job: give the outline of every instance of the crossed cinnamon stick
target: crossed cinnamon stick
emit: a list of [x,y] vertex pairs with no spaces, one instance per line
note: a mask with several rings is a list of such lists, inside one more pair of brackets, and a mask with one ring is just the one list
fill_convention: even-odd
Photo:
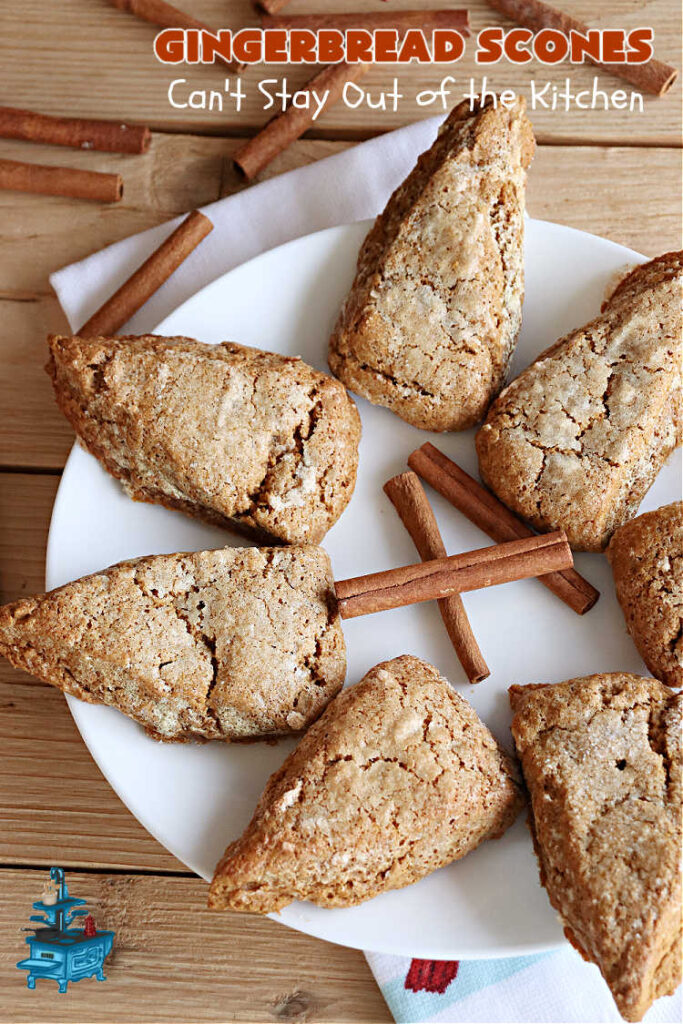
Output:
[[[384,490],[396,508],[420,555],[429,567],[419,585],[430,590],[429,596],[439,598],[439,609],[455,651],[470,682],[478,683],[490,674],[471,627],[460,593],[485,585],[477,575],[492,571],[501,576],[491,582],[502,582],[504,574],[510,575],[515,559],[524,559],[528,570],[532,564],[538,571],[524,571],[523,576],[535,576],[579,615],[587,612],[597,601],[600,593],[572,567],[571,556],[560,565],[562,545],[566,540],[563,534],[536,535],[484,487],[429,442],[409,455],[408,463],[412,471],[394,477],[385,484]],[[417,474],[422,477],[475,524],[499,544],[500,563],[491,564],[496,548],[485,549],[487,561],[478,562],[482,551],[444,559],[445,549],[432,508]],[[447,563],[455,567],[458,587],[447,595],[432,589],[436,577],[443,579],[443,570],[436,567]],[[362,598],[368,605],[389,600],[390,584],[386,578],[376,582],[370,596]],[[532,544],[521,552],[510,547],[514,542]],[[366,613],[357,592],[354,598],[360,614]],[[345,586],[337,586],[338,595],[345,596]],[[411,579],[410,586],[417,587],[418,579]],[[412,592],[403,581],[404,594]],[[476,586],[468,586],[471,579],[475,580]]]
[[[477,526],[496,542],[502,542],[536,536],[530,528],[518,518],[489,491],[430,443],[426,443],[408,457],[408,465],[419,475]],[[580,616],[590,610],[599,598],[599,592],[572,567],[566,567],[561,570],[542,576],[539,580]]]
[[[384,486],[384,490],[396,509],[402,521],[414,542],[420,556],[424,561],[445,556],[446,551],[433,510],[418,476],[412,470],[391,478]],[[490,672],[481,652],[467,615],[461,596],[455,593],[438,601],[438,605],[445,627],[464,670],[470,682],[474,684],[482,681],[489,676]]]
[[419,563],[335,582],[335,588],[340,616],[346,619],[430,600],[438,600],[460,593],[545,574],[570,567],[574,563],[565,533],[557,531]]

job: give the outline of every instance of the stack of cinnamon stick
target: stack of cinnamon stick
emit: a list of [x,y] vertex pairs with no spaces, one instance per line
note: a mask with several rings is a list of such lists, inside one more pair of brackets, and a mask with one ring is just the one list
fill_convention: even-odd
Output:
[[[134,154],[144,153],[149,149],[151,134],[148,127],[117,122],[48,116],[30,111],[8,107],[0,107],[0,137],[88,150]],[[123,196],[123,182],[119,173],[105,173],[71,168],[40,165],[0,158],[0,188],[108,202],[118,202]]]
[[[538,542],[534,556],[541,559],[534,574],[538,580],[580,616],[593,607],[600,593],[572,567],[559,570],[553,570],[550,559],[543,563],[544,555],[552,552],[551,536],[537,536],[490,492],[429,442],[409,455],[408,464],[412,471],[401,474],[388,481],[384,488],[416,545],[421,558],[425,561],[444,557],[445,549],[434,514],[419,477],[423,479],[498,544],[533,539]],[[490,674],[473,632],[459,592],[439,600],[439,608],[450,639],[470,682],[478,683]]]

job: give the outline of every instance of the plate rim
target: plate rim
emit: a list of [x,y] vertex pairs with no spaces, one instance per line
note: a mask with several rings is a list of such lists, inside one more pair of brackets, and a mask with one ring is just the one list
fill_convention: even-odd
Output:
[[[148,334],[164,333],[168,321],[177,316],[223,282],[232,274],[272,257],[276,254],[320,236],[344,235],[349,229],[368,230],[375,218],[367,218],[343,224],[332,226],[298,236],[254,256],[207,283],[173,309]],[[90,706],[72,696],[65,695],[66,701],[82,741],[108,784],[117,796],[143,827],[167,852],[204,881],[206,880],[196,866],[179,857],[167,844],[166,840],[148,823],[146,813],[131,805],[130,793],[120,791],[113,778],[100,761],[96,750],[81,729],[80,714]],[[567,940],[561,939],[557,942],[530,942],[523,945],[501,945],[490,951],[481,951],[463,956],[454,954],[451,949],[420,943],[420,958],[435,959],[461,959],[484,960],[518,956],[533,956],[565,948]],[[575,236],[588,237],[606,247],[620,252],[626,261],[638,263],[646,262],[648,258],[627,246],[593,233],[556,222],[525,216],[526,227],[532,222],[563,234],[568,233]],[[45,565],[46,585],[51,569],[56,541],[54,527],[58,514],[58,508],[69,484],[70,467],[81,446],[76,438],[67,458],[53,503],[46,547]],[[283,919],[279,911],[266,915],[276,922],[319,939],[355,949],[364,950],[363,942],[339,941],[330,938],[314,919],[309,919],[304,929],[301,922]],[[378,951],[385,954],[406,956],[404,946],[387,943]]]

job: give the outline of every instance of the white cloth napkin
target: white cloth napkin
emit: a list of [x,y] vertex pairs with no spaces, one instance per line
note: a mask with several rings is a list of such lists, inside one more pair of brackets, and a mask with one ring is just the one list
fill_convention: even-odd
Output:
[[[214,224],[214,230],[124,328],[129,334],[149,331],[190,296],[216,278],[258,254],[300,236],[319,230],[375,216],[383,207],[392,191],[406,177],[418,155],[433,142],[440,119],[432,118],[376,138],[318,162],[264,182],[201,208]],[[179,218],[120,241],[91,256],[52,274],[49,278],[73,330],[78,329],[129,276],[149,256],[184,218]]]
[[[149,332],[174,309],[210,281],[261,252],[313,231],[375,216],[435,136],[440,119],[433,118],[376,138],[316,163],[255,186],[202,208],[214,223],[214,230],[171,278],[124,327],[131,333]],[[409,959],[368,954],[369,963],[397,1021],[512,1021],[544,1023],[618,1021],[619,1017],[595,967],[583,963],[570,949],[546,956],[462,962],[443,992],[406,988]],[[51,275],[50,280],[73,330],[77,330],[167,236],[183,218],[127,238]],[[681,1019],[680,989],[676,996],[659,1002],[646,1019],[653,1024],[673,1024]]]

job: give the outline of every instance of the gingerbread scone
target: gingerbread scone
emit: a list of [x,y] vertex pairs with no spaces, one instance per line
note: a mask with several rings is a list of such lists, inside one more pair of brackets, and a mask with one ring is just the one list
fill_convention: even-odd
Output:
[[158,503],[271,542],[318,543],[338,518],[354,493],[361,423],[355,405],[339,382],[299,360],[227,342],[212,346],[183,337],[169,338],[151,336],[89,339],[56,336],[49,339],[51,358],[48,367],[58,403],[86,448],[114,475],[134,499]]
[[683,281],[683,253],[674,251],[636,268],[622,281],[594,320],[569,334],[539,356],[495,401],[475,439],[482,477],[503,502],[539,530],[564,529],[574,549],[602,551],[615,529],[631,517],[666,459],[681,440],[681,369],[683,354],[683,318],[681,308]]
[[312,722],[343,685],[346,667],[345,650],[328,557],[320,547],[306,546],[279,548],[235,548],[148,557],[125,562],[42,595],[24,599],[0,608],[0,652],[15,666],[87,702],[111,705],[141,724],[154,738],[167,741],[248,739],[299,732]]
[[607,549],[607,555],[611,565],[618,599],[623,610],[627,628],[650,672],[664,683],[674,687],[683,687],[683,502],[679,501],[637,517],[616,530]]
[[376,666],[359,683],[339,695],[268,782],[251,821],[243,835],[229,846],[217,867],[210,889],[209,906],[266,914],[301,898],[325,907],[350,906],[412,883],[472,850],[485,839],[499,837],[514,820],[524,801],[517,769],[470,706],[433,667],[415,657],[403,656]]
[[521,97],[508,110],[490,100],[470,108],[468,101],[456,106],[442,126],[433,146],[421,156],[407,180],[393,194],[362,245],[356,276],[330,340],[329,367],[349,388],[378,405],[385,406],[416,427],[440,431],[465,429],[480,421],[503,383],[520,328],[524,286],[523,245],[526,172],[534,151],[533,133]]
[[510,699],[514,715],[512,731],[531,801],[531,826],[543,885],[564,923],[566,936],[585,958],[597,964],[624,1019],[638,1022],[655,999],[674,992],[681,979],[681,735],[683,699],[657,680],[616,673],[574,679],[554,685],[510,687]]

